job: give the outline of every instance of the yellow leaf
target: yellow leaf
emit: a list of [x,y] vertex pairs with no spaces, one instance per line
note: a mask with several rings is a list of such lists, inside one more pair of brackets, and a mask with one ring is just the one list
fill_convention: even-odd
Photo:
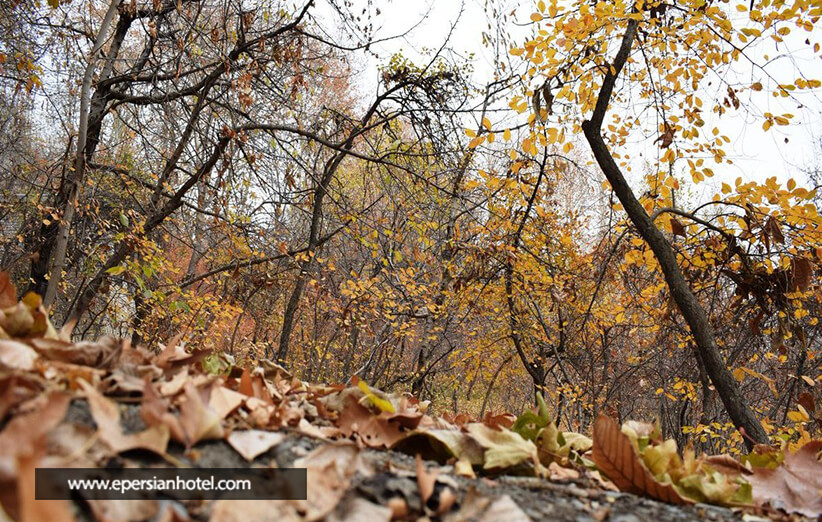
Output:
[[505,141],[509,141],[511,138],[511,133],[510,129],[505,129],[504,134],[503,132],[503,137]]
[[492,125],[490,119],[486,117],[483,117],[482,124],[486,129],[490,131],[492,127]]
[[802,380],[810,386],[815,386],[815,383],[814,379],[813,379],[808,376],[804,375],[800,378],[802,378]]
[[541,14],[537,13],[533,13],[530,18],[533,22],[540,22],[543,18],[543,16]]
[[477,135],[475,131],[471,129],[465,129],[465,134],[469,137],[476,137]]
[[540,12],[544,12],[546,7],[544,2],[543,0],[539,0],[538,4],[537,5],[538,9]]
[[395,409],[393,405],[390,401],[375,394],[367,384],[363,380],[359,380],[358,385],[359,388],[372,403],[381,411],[391,413],[395,413]]

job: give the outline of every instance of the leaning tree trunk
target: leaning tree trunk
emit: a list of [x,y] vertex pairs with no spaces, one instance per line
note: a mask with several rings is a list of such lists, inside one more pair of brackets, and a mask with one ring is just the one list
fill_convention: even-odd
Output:
[[670,244],[637,199],[603,140],[601,133],[601,126],[609,105],[615,82],[629,56],[634,39],[637,33],[638,21],[630,20],[619,50],[612,65],[604,78],[591,119],[582,123],[582,128],[597,162],[625,210],[629,218],[653,252],[659,263],[673,298],[688,325],[704,364],[706,372],[717,391],[732,421],[740,431],[744,431],[746,447],[751,448],[754,442],[767,443],[768,437],[724,362],[707,315],[689,286],[677,262],[675,253]]

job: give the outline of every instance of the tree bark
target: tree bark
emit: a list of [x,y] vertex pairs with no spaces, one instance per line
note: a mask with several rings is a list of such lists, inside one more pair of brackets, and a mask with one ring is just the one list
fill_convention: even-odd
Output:
[[[54,259],[48,283],[43,300],[44,306],[49,307],[54,303],[65,262],[66,253],[70,230],[77,204],[77,200],[84,176],[86,163],[86,149],[89,121],[90,91],[96,67],[97,56],[106,40],[109,28],[116,14],[121,0],[112,0],[100,27],[85,70],[80,97],[80,118],[78,131],[77,149],[74,170],[66,177],[65,206],[60,221],[54,245]],[[46,255],[46,263],[50,256]]]
[[603,80],[595,108],[589,120],[583,122],[582,128],[597,162],[624,208],[629,218],[652,250],[659,263],[670,291],[692,334],[708,375],[717,391],[734,425],[744,432],[746,446],[750,449],[754,443],[768,443],[768,437],[724,362],[707,315],[689,286],[676,260],[676,255],[667,239],[654,223],[634,194],[608,149],[601,135],[601,126],[609,105],[616,80],[629,56],[634,39],[637,33],[638,21],[630,19],[619,50],[611,67]]

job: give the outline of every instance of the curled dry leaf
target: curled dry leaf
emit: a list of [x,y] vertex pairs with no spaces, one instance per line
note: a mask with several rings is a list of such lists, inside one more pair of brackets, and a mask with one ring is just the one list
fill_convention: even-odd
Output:
[[294,501],[300,511],[305,513],[305,519],[310,521],[323,519],[334,509],[343,497],[355,473],[360,472],[367,475],[371,473],[371,469],[365,468],[357,447],[351,444],[327,444],[314,450],[306,456],[293,462],[294,467],[307,467],[307,499],[303,501]]
[[37,446],[41,444],[44,436],[61,422],[65,416],[70,400],[68,396],[60,392],[53,392],[35,399],[35,408],[25,414],[19,415],[11,419],[0,434],[0,457],[13,457],[33,454]]
[[628,437],[621,430],[618,424],[610,418],[604,415],[600,415],[594,424],[594,432],[592,457],[597,467],[623,491],[646,496],[674,504],[688,504],[693,502],[680,496],[671,484],[663,484],[659,483],[641,461]]
[[10,373],[5,375],[0,375],[0,419],[4,418],[8,412],[22,402],[35,396],[45,387],[45,383],[39,377],[29,373]]
[[146,426],[166,426],[173,440],[182,443],[186,442],[185,436],[179,418],[170,411],[168,402],[159,395],[151,382],[147,379],[144,384],[141,406],[141,417]]
[[34,338],[29,341],[34,348],[45,358],[50,360],[107,369],[111,368],[118,362],[122,345],[122,341],[107,336],[95,341],[84,341],[73,343],[56,339]]
[[391,448],[410,454],[420,453],[423,458],[440,462],[444,462],[453,457],[464,462],[463,466],[480,466],[484,464],[484,447],[466,432],[454,429],[425,429],[421,428],[408,434]]
[[404,434],[399,423],[394,422],[388,417],[392,414],[383,412],[375,416],[370,409],[360,404],[353,395],[348,395],[346,406],[341,411],[339,420],[341,433],[347,437],[354,435],[359,436],[363,443],[371,447],[391,447],[403,438]]
[[169,439],[169,428],[164,425],[154,425],[141,432],[133,434],[125,434],[120,424],[120,414],[118,405],[101,394],[92,386],[84,381],[80,381],[86,395],[91,413],[98,428],[100,439],[116,453],[137,449],[144,449],[160,455],[165,455]]
[[201,440],[216,439],[222,439],[224,435],[222,420],[214,410],[204,403],[197,389],[192,382],[187,382],[184,387],[184,399],[180,406],[180,421],[186,440],[186,444],[189,448]]

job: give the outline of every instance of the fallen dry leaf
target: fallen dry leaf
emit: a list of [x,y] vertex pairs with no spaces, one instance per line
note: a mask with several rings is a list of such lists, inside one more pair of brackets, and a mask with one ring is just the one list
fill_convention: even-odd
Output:
[[298,513],[297,508],[292,502],[279,500],[219,500],[214,502],[211,511],[211,520],[223,522],[275,521],[282,522],[300,522],[305,519]]
[[70,502],[66,500],[35,500],[35,470],[39,459],[34,455],[18,458],[17,466],[18,472],[17,486],[18,502],[17,511],[18,515],[17,519],[21,522],[69,522],[75,520]]
[[146,426],[150,427],[163,425],[167,427],[173,440],[184,444],[186,441],[185,434],[177,416],[169,410],[169,405],[167,401],[158,394],[150,380],[146,379],[144,383],[143,394],[141,405],[141,417]]
[[184,387],[184,398],[180,406],[180,424],[186,439],[186,445],[188,449],[201,440],[216,439],[222,439],[224,435],[222,420],[214,410],[204,403],[197,389],[192,382],[187,382]]
[[247,397],[243,394],[234,391],[222,386],[214,386],[211,391],[209,401],[209,405],[217,414],[221,419],[225,418],[243,404]]
[[594,429],[592,458],[599,469],[623,491],[646,496],[674,504],[688,504],[692,502],[680,496],[671,484],[662,484],[658,482],[640,460],[629,439],[621,430],[618,424],[610,418],[604,415],[600,415],[595,422]]
[[35,396],[45,387],[45,383],[37,376],[30,373],[21,373],[17,374],[12,373],[0,376],[0,419],[4,418],[7,413],[22,402]]
[[123,342],[112,337],[104,337],[96,341],[84,341],[73,343],[57,339],[33,338],[29,340],[34,349],[46,359],[99,368],[111,369],[118,361]]
[[93,419],[97,425],[100,439],[116,453],[137,449],[144,449],[160,455],[165,455],[170,435],[169,428],[164,425],[154,425],[141,432],[133,434],[125,434],[120,424],[120,414],[118,405],[101,394],[92,386],[81,380]]
[[503,469],[513,467],[525,463],[531,463],[535,464],[538,462],[537,449],[533,442],[524,439],[518,434],[509,430],[497,430],[480,423],[472,423],[466,427],[469,434],[484,450],[483,459],[483,469]]
[[45,435],[62,421],[65,416],[70,400],[68,396],[60,392],[53,392],[36,400],[37,407],[26,413],[17,416],[11,419],[0,434],[0,457],[15,457],[33,454],[37,446],[41,444]]
[[420,494],[423,504],[427,502],[433,493],[437,475],[437,472],[429,472],[426,468],[424,462],[418,453],[415,458],[416,460],[416,476],[419,488]]
[[774,469],[759,467],[753,467],[753,475],[744,477],[753,485],[753,500],[760,505],[766,505],[792,513],[798,513],[811,518],[822,517],[822,462],[819,457],[822,450],[822,441],[817,440],[807,443],[794,453],[787,452],[783,463]]
[[39,357],[38,353],[32,348],[26,344],[15,340],[5,339],[0,339],[0,367],[16,370],[32,371],[35,367],[35,364]]
[[275,432],[260,430],[244,430],[240,431],[233,431],[227,438],[227,442],[244,458],[248,461],[252,461],[257,457],[271,449],[285,439],[286,435],[280,432]]
[[349,485],[351,477],[358,471],[371,472],[364,467],[357,447],[352,444],[327,444],[314,450],[306,456],[297,460],[293,463],[293,467],[305,467],[307,471],[307,499],[294,501],[300,511],[305,513],[305,519],[311,521],[322,519],[332,512],[343,497]]
[[373,414],[370,409],[360,404],[354,395],[349,395],[345,406],[340,413],[339,426],[341,431],[344,436],[358,435],[362,442],[368,446],[377,448],[384,447],[391,447],[405,436],[400,425],[387,417],[393,414],[383,412],[378,415]]

